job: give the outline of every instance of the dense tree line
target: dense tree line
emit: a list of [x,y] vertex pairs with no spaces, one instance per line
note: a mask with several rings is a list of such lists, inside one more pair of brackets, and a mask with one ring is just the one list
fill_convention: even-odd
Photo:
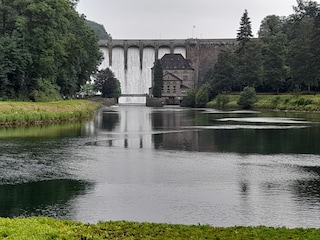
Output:
[[241,91],[247,86],[255,88],[259,92],[270,92],[274,93],[285,92],[318,91],[320,90],[320,11],[320,5],[314,1],[297,0],[297,5],[293,9],[293,14],[287,17],[281,17],[274,15],[266,16],[261,23],[257,38],[253,38],[250,19],[246,10],[240,20],[240,27],[237,34],[237,46],[231,51],[224,51],[220,53],[218,61],[207,74],[205,81],[208,87],[211,98],[220,93],[235,91]]
[[97,43],[98,40],[92,29],[86,24],[84,16],[80,16],[75,9],[78,0],[0,0],[0,99],[18,99],[49,100],[53,98],[58,98],[62,96],[71,96],[75,94],[95,70],[100,61],[101,57]]

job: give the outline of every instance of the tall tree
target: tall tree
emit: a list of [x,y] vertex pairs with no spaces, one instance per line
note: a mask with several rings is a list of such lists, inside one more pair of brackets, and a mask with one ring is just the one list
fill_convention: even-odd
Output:
[[272,87],[270,88],[278,93],[283,86],[288,75],[288,66],[286,65],[287,49],[287,39],[286,35],[281,33],[277,33],[268,37],[269,38],[264,38],[263,62],[263,82],[265,86]]
[[270,37],[278,34],[282,32],[282,29],[284,20],[285,19],[275,15],[269,15],[262,20],[260,26],[258,33],[259,38],[266,39]]
[[70,95],[74,94],[96,69],[101,57],[97,43],[98,40],[93,31],[85,24],[85,19],[74,10],[78,0],[44,0],[40,1],[36,0],[0,0],[0,37],[2,60],[6,59],[4,64],[0,63],[2,66],[1,80],[2,96],[8,98],[26,98],[34,91],[46,91],[47,87],[51,86],[54,93],[58,88],[63,95]]
[[288,61],[291,71],[291,88],[296,91],[300,91],[304,89],[310,91],[314,87],[318,87],[318,82],[315,68],[317,67],[314,63],[314,53],[316,50],[313,45],[315,37],[314,33],[315,29],[315,22],[316,18],[319,14],[320,10],[319,4],[313,1],[297,0],[298,6],[294,7],[295,14],[291,15],[290,35],[290,39],[288,55]]
[[262,65],[262,42],[258,39],[254,39],[243,45],[238,47],[241,48],[236,51],[236,68],[235,73],[236,79],[236,83],[240,88],[241,91],[243,87],[249,86],[255,88],[261,85],[262,79],[263,70]]
[[248,15],[248,10],[247,12],[246,8],[241,18],[240,23],[240,27],[237,34],[237,41],[238,41],[242,44],[244,44],[250,40],[253,37],[251,23],[250,19]]
[[300,20],[306,17],[315,18],[319,13],[319,5],[316,1],[304,0],[297,0],[297,6],[293,6],[294,14],[295,15],[293,15],[296,20]]
[[161,60],[159,58],[155,63],[153,69],[153,82],[154,80],[153,87],[153,96],[157,98],[159,98],[162,96],[163,78],[163,69],[161,64]]
[[312,56],[312,62],[315,80],[318,86],[320,82],[320,50],[319,46],[320,38],[320,14],[318,14],[315,19],[314,22],[314,27],[311,42],[311,51],[313,55]]
[[[210,77],[209,84],[210,82],[211,95],[216,95],[222,92],[227,92],[231,91],[235,84],[235,64],[236,64],[235,60],[235,56],[233,52],[231,51],[223,51],[219,54],[217,63],[215,64]],[[213,97],[215,96],[211,96],[209,97]]]

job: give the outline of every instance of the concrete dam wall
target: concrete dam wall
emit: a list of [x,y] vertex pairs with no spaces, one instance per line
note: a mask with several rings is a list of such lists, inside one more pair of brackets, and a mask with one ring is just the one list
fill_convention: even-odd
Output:
[[[207,72],[217,61],[220,51],[234,48],[237,43],[235,39],[174,39],[152,40],[122,40],[114,39],[112,40],[99,40],[99,47],[103,54],[104,59],[100,67],[100,69],[109,67],[115,74],[116,78],[120,80],[121,86],[122,94],[126,95],[126,99],[124,99],[124,103],[139,102],[139,95],[144,95],[149,93],[149,89],[152,85],[151,80],[151,69],[156,59],[161,59],[166,53],[180,53],[186,58],[191,60],[194,70],[194,78],[196,87],[202,81]],[[131,99],[128,95],[132,95]]]

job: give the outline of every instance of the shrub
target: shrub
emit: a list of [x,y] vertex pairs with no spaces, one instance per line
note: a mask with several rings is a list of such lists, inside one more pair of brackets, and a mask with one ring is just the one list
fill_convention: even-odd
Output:
[[277,109],[278,106],[281,100],[279,96],[274,97],[276,98],[272,98],[271,102],[272,106],[273,109]]
[[225,106],[229,103],[230,99],[229,96],[221,94],[219,94],[216,98],[217,106],[220,108],[225,108]]
[[299,106],[303,106],[312,104],[312,100],[310,99],[306,99],[302,97],[298,98],[295,102],[295,104]]
[[243,109],[250,109],[254,106],[253,105],[257,100],[256,96],[256,92],[254,88],[252,87],[245,87],[243,91],[241,92],[240,97],[237,103]]
[[205,107],[209,100],[209,96],[208,91],[206,87],[201,87],[197,92],[195,98],[195,107]]
[[186,107],[195,107],[195,100],[197,92],[197,91],[198,90],[194,89],[190,91],[189,91],[187,96],[185,97],[184,98],[182,103],[181,106]]

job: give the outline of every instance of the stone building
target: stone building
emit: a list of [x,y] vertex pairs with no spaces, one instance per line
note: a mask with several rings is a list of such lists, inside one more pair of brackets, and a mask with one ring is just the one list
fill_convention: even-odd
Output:
[[[161,59],[161,64],[163,71],[163,80],[162,93],[162,97],[166,99],[166,104],[180,104],[183,98],[183,97],[187,96],[188,92],[195,87],[194,69],[192,68],[192,64],[190,60],[186,59],[180,54],[165,54]],[[152,83],[155,83],[153,78],[154,74],[152,72]],[[149,92],[152,94],[152,87]]]

